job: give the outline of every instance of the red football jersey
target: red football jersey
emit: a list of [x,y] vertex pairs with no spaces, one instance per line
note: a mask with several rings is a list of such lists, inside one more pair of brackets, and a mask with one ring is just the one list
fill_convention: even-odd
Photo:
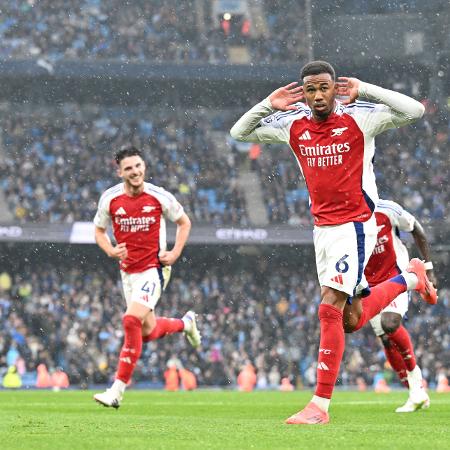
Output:
[[173,195],[161,188],[149,183],[145,183],[144,191],[136,197],[130,197],[125,193],[124,184],[120,183],[104,192],[100,199],[98,209],[94,221],[95,226],[107,229],[108,223],[112,223],[113,233],[117,243],[125,243],[128,251],[128,257],[119,263],[121,270],[130,273],[142,272],[150,268],[161,266],[158,256],[160,250],[166,250],[166,234],[165,217],[174,222],[182,216],[184,210]]
[[[288,143],[296,157],[309,192],[311,211],[316,226],[327,226],[353,222],[366,222],[371,216],[378,200],[378,196],[373,169],[373,160],[375,149],[374,137],[386,129],[392,128],[408,121],[407,115],[401,119],[399,114],[386,105],[360,101],[354,103],[346,106],[337,101],[333,113],[324,121],[314,121],[311,110],[306,104],[300,102],[295,105],[297,109],[290,111],[279,111],[262,119],[248,139],[255,142],[280,143]],[[252,126],[250,119],[264,113],[267,105],[262,102],[254,107],[255,112],[249,111],[248,128]],[[404,97],[397,99],[400,103],[404,101]],[[244,136],[248,130],[240,130]]]
[[415,218],[395,202],[380,200],[375,211],[378,231],[377,238],[377,242],[373,252],[367,264],[364,272],[370,287],[376,285],[397,275],[407,267],[409,261],[408,252],[405,246],[400,239],[399,231],[404,231],[411,232],[414,227]]

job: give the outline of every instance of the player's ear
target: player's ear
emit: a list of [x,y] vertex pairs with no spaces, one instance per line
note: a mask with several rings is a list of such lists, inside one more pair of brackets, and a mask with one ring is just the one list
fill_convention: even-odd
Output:
[[119,166],[116,170],[117,176],[121,178],[122,177],[120,168]]

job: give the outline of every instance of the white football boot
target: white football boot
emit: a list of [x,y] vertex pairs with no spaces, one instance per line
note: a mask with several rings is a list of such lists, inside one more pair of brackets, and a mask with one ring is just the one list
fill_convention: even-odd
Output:
[[111,389],[107,389],[105,392],[96,394],[94,396],[94,400],[103,405],[106,407],[112,407],[116,409],[118,409],[123,398],[121,394]]
[[429,408],[430,404],[430,399],[423,385],[422,374],[420,369],[418,365],[411,372],[407,371],[408,383],[410,388],[409,391],[409,395],[408,399],[404,405],[396,409],[396,413],[405,413],[414,412],[419,410]]
[[184,325],[184,333],[188,341],[194,348],[198,348],[201,344],[201,335],[198,330],[196,322],[196,314],[192,311],[188,311],[182,318]]
[[430,400],[428,394],[424,391],[417,395],[412,395],[412,392],[406,402],[403,406],[397,408],[394,412],[401,413],[408,413],[417,411],[421,409],[425,409],[429,408],[430,404]]

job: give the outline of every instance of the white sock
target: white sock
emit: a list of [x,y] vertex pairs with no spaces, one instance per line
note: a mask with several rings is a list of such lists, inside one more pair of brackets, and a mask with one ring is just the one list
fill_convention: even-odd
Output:
[[190,319],[183,317],[180,319],[183,321],[184,325],[184,330],[182,331],[190,331],[192,325],[192,321]]
[[123,394],[126,388],[127,384],[120,380],[116,379],[110,389],[118,393]]
[[312,399],[312,402],[316,404],[322,411],[327,412],[328,412],[329,407],[331,399],[324,398],[314,395]]
[[413,290],[415,289],[418,283],[418,278],[416,274],[411,272],[407,272],[405,271],[401,273],[401,274],[405,280],[407,285],[407,289],[408,291]]
[[407,371],[407,374],[409,386],[410,391],[422,389],[423,387],[423,382],[421,370],[417,364],[414,369],[411,371]]

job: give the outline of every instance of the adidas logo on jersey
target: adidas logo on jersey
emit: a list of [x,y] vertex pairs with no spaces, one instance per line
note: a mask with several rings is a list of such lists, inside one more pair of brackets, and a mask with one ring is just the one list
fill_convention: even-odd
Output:
[[126,215],[126,212],[123,207],[120,207],[116,210],[115,215]]
[[341,274],[340,274],[336,276],[331,279],[331,281],[335,282],[341,285],[343,284],[343,278]]
[[348,127],[344,127],[342,128],[338,128],[330,130],[332,131],[331,137],[337,136],[341,136],[342,135],[344,131],[348,129]]
[[299,138],[299,140],[311,140],[311,138],[310,134],[308,130],[306,130]]

